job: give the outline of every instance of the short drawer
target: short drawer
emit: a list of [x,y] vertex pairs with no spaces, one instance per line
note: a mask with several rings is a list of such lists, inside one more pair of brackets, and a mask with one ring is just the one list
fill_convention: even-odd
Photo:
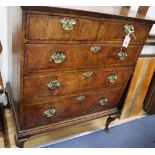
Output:
[[98,21],[93,20],[74,17],[56,16],[44,15],[40,15],[28,14],[27,19],[27,27],[26,38],[30,40],[44,40],[42,41],[51,40],[59,40],[64,41],[73,40],[77,41],[78,40],[90,40],[92,41],[97,39],[97,33],[99,29],[99,25]]
[[119,87],[124,87],[129,78],[131,74],[133,69],[131,68],[115,68],[113,69],[105,69],[91,70],[87,70],[72,72],[55,73],[46,75],[34,76],[28,76],[24,78],[24,98],[25,104],[29,104],[35,102],[49,100],[53,97],[68,96],[68,95],[80,93],[87,92],[100,89]]
[[129,45],[128,49],[121,50],[121,45],[109,44],[29,44],[25,45],[25,71],[28,72],[34,72],[48,70],[58,70],[69,69],[67,70],[76,69],[82,69],[88,67],[88,68],[95,67],[99,67],[115,65],[131,65],[135,64],[141,51],[142,47],[141,45]]
[[[131,42],[145,42],[145,41],[148,36],[150,30],[152,26],[148,24],[149,25],[136,23],[131,23],[127,21],[104,21],[104,24],[100,24],[100,28],[98,34],[98,41],[123,41],[126,35],[125,29],[123,28],[127,25],[135,27],[134,28],[134,36],[132,34],[130,35],[131,39]],[[135,36],[135,38],[133,37]]]
[[107,90],[104,92],[80,94],[80,95],[70,97],[54,100],[49,102],[45,102],[45,103],[28,106],[24,108],[24,113],[25,117],[24,124],[27,128],[34,127],[51,123],[53,123],[66,120],[68,119],[75,118],[79,116],[84,116],[82,115],[108,110],[114,108],[116,108],[117,103],[118,103],[123,91],[122,89],[114,89],[110,90]]
[[136,40],[132,39],[132,41],[144,42],[151,28],[151,25],[141,24],[126,21],[112,20],[103,19],[85,18],[74,16],[75,17],[66,16],[46,15],[28,14],[27,16],[26,31],[26,39],[30,40],[47,41],[122,41],[124,38],[126,34],[124,27],[126,25],[130,25],[134,26]]

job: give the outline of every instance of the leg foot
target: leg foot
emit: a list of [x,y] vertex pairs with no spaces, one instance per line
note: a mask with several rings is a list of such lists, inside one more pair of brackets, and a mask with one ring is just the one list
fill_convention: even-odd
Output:
[[116,119],[116,118],[120,118],[120,112],[117,113],[108,117],[106,122],[104,132],[109,133],[110,131],[109,132],[109,127],[110,123]]
[[15,136],[15,138],[16,146],[20,148],[24,148],[24,144],[28,139],[30,137],[21,137]]
[[16,140],[16,143],[17,147],[22,148],[24,148],[24,142],[19,141],[17,142]]
[[110,115],[107,119],[105,126],[104,132],[109,133],[110,131],[109,132],[109,127],[110,123],[116,119],[116,117],[111,117]]

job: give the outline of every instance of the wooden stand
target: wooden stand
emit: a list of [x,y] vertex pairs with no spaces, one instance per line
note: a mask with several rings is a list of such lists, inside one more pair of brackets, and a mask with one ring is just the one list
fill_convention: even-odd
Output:
[[24,143],[29,139],[29,137],[33,136],[37,134],[43,133],[58,129],[58,128],[62,128],[70,125],[74,125],[80,123],[81,123],[103,117],[111,115],[110,116],[117,114],[118,112],[117,108],[106,111],[93,114],[85,116],[83,116],[72,119],[58,123],[52,123],[48,125],[43,126],[40,126],[36,128],[24,130],[20,129],[15,111],[15,107],[12,96],[10,84],[8,82],[6,85],[6,91],[8,95],[8,101],[10,104],[11,110],[12,110],[15,122],[16,130],[15,141],[16,139],[16,145],[20,148],[24,147]]

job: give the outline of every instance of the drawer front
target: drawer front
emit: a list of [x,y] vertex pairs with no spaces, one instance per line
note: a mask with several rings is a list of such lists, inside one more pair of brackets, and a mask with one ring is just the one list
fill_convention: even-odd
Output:
[[[124,40],[126,34],[124,30],[124,26],[126,25],[130,25],[134,26],[134,36],[132,35],[130,35],[131,39],[131,42],[145,42],[145,41],[148,36],[149,32],[151,28],[151,25],[148,25],[136,23],[131,23],[126,21],[124,22],[116,21],[118,22],[114,21],[105,21],[104,24],[100,24],[100,27],[98,35],[98,40],[100,41],[102,40],[107,41],[112,40],[119,41]],[[135,35],[135,39],[134,37]]]
[[136,40],[132,39],[134,41],[145,41],[150,30],[151,26],[152,25],[147,25],[143,24],[133,23],[126,21],[114,21],[99,19],[95,19],[76,17],[55,16],[47,15],[42,15],[28,14],[27,16],[26,39],[31,40],[54,41],[108,41],[122,41],[124,38],[126,34],[124,30],[124,26],[127,25],[133,25],[135,30],[135,32]]
[[[25,70],[28,72],[35,72],[39,71],[48,70],[78,69],[82,69],[86,67],[100,67],[114,65],[130,65],[135,64],[141,51],[142,47],[143,46],[137,45],[129,45],[129,47],[123,51],[121,51],[121,45],[117,45],[105,44],[107,45],[99,44],[37,44],[39,45],[33,44],[27,44],[29,45],[25,45]],[[125,55],[122,54],[124,53]]]
[[120,87],[124,87],[131,74],[132,70],[131,68],[121,68],[119,69],[114,69],[106,70],[102,69],[94,70],[86,70],[77,72],[73,72],[55,73],[44,76],[28,76],[24,78],[24,98],[25,104],[29,104],[29,103],[47,100],[49,100],[53,97],[66,96],[72,94],[87,92],[94,90],[107,88]]
[[[111,89],[113,90],[108,90],[104,92],[94,93],[89,93],[66,98],[62,99],[54,100],[50,102],[47,102],[43,104],[38,104],[26,107],[25,108],[24,110],[25,114],[25,118],[24,123],[26,126],[26,128],[38,126],[51,123],[62,121],[87,114],[102,111],[108,110],[116,107],[117,104],[122,94],[122,89]],[[80,101],[79,97],[80,98],[82,99]]]
[[[84,19],[72,17],[57,16],[39,15],[35,15],[29,14],[27,19],[27,33],[26,35],[27,39],[34,40],[63,40],[92,40],[92,41],[97,39],[97,34],[99,27],[99,23],[96,21],[88,19]],[[62,19],[66,19],[66,23],[67,21],[67,20],[71,22],[72,19],[75,20],[75,24],[73,23],[72,25],[70,22],[70,26],[68,23],[68,31],[67,28],[65,29],[65,20],[63,25],[61,22]],[[66,26],[67,27],[67,23]]]

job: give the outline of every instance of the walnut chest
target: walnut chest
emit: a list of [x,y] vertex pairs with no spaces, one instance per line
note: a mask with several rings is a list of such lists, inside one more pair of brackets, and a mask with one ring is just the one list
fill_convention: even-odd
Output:
[[[12,7],[10,10],[10,15],[12,18],[12,43],[13,47],[10,56],[12,64],[12,76],[7,86],[7,90],[11,107],[14,115],[17,131],[16,140],[18,147],[30,136],[56,129],[61,127],[91,120],[112,114],[118,111],[117,106],[121,98],[127,84],[134,70],[138,58],[154,21],[146,19],[137,18],[120,15],[105,14],[104,12],[85,11],[70,9],[47,7],[28,7]],[[124,46],[126,37],[131,39]]]

